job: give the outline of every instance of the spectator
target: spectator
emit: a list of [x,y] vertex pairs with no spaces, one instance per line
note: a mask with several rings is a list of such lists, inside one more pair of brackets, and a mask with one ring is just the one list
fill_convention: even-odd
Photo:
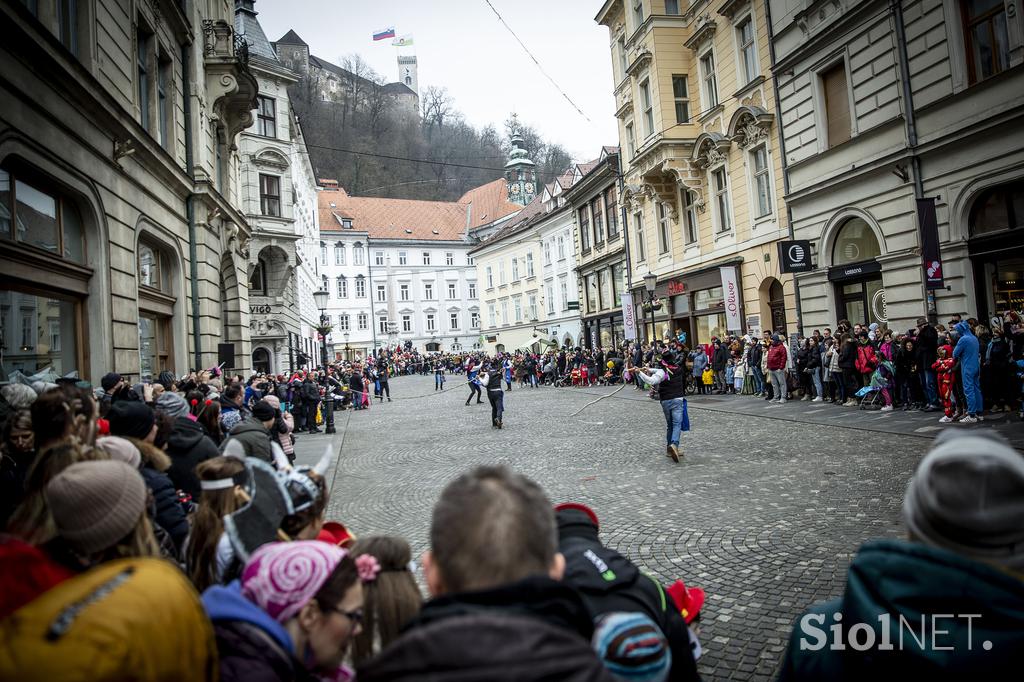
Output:
[[195,471],[198,463],[219,455],[218,447],[204,432],[203,428],[194,420],[189,417],[189,407],[185,399],[176,393],[167,391],[162,394],[156,403],[157,413],[165,415],[173,420],[166,444],[166,451],[172,463],[166,473],[176,488],[185,492],[194,500],[198,500],[200,493],[199,481]]
[[275,419],[274,424],[270,429],[272,435],[280,445],[289,462],[293,463],[295,458],[294,449],[294,421],[292,415],[281,410],[281,406],[280,399],[275,395],[268,395],[262,400],[275,409]]
[[767,355],[767,366],[770,376],[773,392],[777,398],[776,402],[783,405],[786,401],[788,390],[787,385],[786,368],[788,360],[788,351],[783,343],[780,335],[774,333]]
[[36,453],[30,412],[26,409],[18,409],[10,412],[3,424],[0,446],[0,528],[5,527],[12,514],[25,497],[25,483],[28,471],[34,461]]
[[221,430],[224,434],[228,434],[237,424],[245,419],[249,411],[244,408],[243,393],[243,388],[238,384],[232,384],[227,387],[219,397],[220,409],[220,426]]
[[245,477],[245,464],[237,458],[220,456],[200,463],[196,469],[202,490],[197,511],[194,517],[185,555],[186,572],[196,589],[201,592],[212,585],[229,582],[239,576],[241,569],[228,538],[224,533],[223,518],[237,511],[245,502],[239,487]]
[[222,453],[227,443],[233,440],[241,444],[247,457],[254,457],[268,463],[275,464],[275,459],[271,444],[274,439],[270,430],[276,422],[276,412],[270,404],[264,401],[259,401],[254,407],[251,415],[233,427],[221,448]]
[[359,682],[402,679],[519,681],[538,680],[613,680],[588,644],[593,632],[593,623],[578,593],[558,581],[564,572],[565,560],[557,551],[557,534],[551,504],[537,484],[502,467],[480,467],[457,478],[445,488],[432,514],[431,550],[424,555],[425,579],[433,597],[399,637],[376,658],[358,667]]
[[980,384],[980,355],[979,342],[968,322],[960,321],[954,326],[959,335],[953,353],[953,357],[958,363],[964,393],[966,397],[966,406],[967,414],[960,419],[960,423],[967,424],[978,423],[980,414],[983,410],[983,403]]

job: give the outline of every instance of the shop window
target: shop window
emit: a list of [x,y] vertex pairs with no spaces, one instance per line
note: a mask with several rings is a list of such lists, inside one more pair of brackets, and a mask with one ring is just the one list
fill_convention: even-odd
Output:
[[80,369],[80,341],[78,316],[80,303],[72,298],[40,293],[5,286],[0,289],[0,350],[2,357],[0,364],[0,382],[11,381],[17,373],[31,375],[50,367],[58,376]]
[[724,298],[722,286],[699,290],[694,293],[694,310],[699,311],[719,307],[724,305]]
[[23,178],[16,172],[0,169],[0,238],[16,241],[60,256],[68,261],[85,264],[84,230],[82,216],[74,202],[34,180]]
[[833,247],[832,265],[840,265],[859,262],[875,258],[882,254],[873,229],[861,218],[851,218],[842,225],[835,239]]
[[976,236],[998,232],[1019,227],[1024,221],[1024,180],[1014,183],[997,186],[982,193],[974,203],[969,220],[970,235]]

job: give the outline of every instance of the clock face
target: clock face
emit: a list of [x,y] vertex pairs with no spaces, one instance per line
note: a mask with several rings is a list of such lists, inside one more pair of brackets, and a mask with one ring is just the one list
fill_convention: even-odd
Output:
[[510,190],[512,194],[517,194],[521,191],[518,184],[513,184],[510,186]]
[[528,193],[532,193],[534,191],[534,187],[533,183],[526,183],[525,187],[525,191]]

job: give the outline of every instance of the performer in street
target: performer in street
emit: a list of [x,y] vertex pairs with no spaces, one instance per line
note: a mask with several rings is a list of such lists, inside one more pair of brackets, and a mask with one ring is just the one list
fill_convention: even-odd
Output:
[[667,349],[660,356],[660,366],[652,369],[637,368],[633,370],[643,382],[653,387],[658,387],[661,405],[666,419],[667,433],[666,455],[678,463],[682,454],[679,445],[680,435],[683,430],[689,430],[686,412],[685,385],[685,371],[682,361],[674,350]]
[[503,428],[503,415],[504,409],[503,400],[504,392],[502,388],[502,366],[496,358],[493,363],[485,363],[479,378],[481,385],[486,386],[492,413],[492,426],[499,429]]
[[481,403],[481,383],[479,379],[479,372],[474,358],[468,359],[467,370],[467,378],[470,389],[470,395],[467,399],[465,404],[469,406],[475,393],[477,403]]

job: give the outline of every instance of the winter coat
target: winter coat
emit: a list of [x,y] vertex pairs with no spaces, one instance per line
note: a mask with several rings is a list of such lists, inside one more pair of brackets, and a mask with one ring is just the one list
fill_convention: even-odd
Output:
[[855,369],[862,374],[868,374],[874,370],[878,363],[878,359],[874,349],[869,342],[858,346],[856,350],[857,354],[857,358],[855,362]]
[[805,366],[809,369],[819,369],[822,365],[822,357],[817,346],[808,349],[807,361]]
[[292,441],[292,433],[294,429],[294,419],[291,413],[285,412],[281,412],[276,419],[274,427],[274,433],[285,454],[291,459],[294,454],[294,445]]
[[238,404],[221,395],[219,398],[221,409],[219,420],[222,432],[227,433],[246,417],[247,411],[239,407]]
[[841,370],[855,370],[858,357],[858,352],[857,347],[853,341],[843,342],[840,348],[838,365]]
[[317,679],[295,658],[293,642],[285,628],[243,595],[238,580],[226,586],[212,586],[202,594],[203,605],[213,625],[219,656],[221,682],[242,682],[311,681]]
[[187,537],[190,529],[187,517],[178,498],[176,488],[167,475],[149,466],[143,466],[141,473],[147,487],[152,493],[156,509],[155,522],[165,530],[174,543],[176,551],[180,552]]
[[926,325],[918,331],[917,340],[917,351],[918,355],[917,364],[919,368],[930,368],[937,358],[938,338],[937,330],[930,325]]
[[1011,359],[1010,344],[1006,341],[1005,336],[993,336],[992,341],[989,343],[986,354],[986,362],[992,369],[1000,372],[1004,372],[1008,371],[1008,367]]
[[407,625],[402,635],[376,657],[358,667],[356,677],[359,682],[430,680],[434,682],[481,680],[492,682],[527,682],[535,680],[556,680],[571,682],[615,680],[591,648],[592,620],[579,594],[570,587],[545,576],[535,576],[512,584],[486,590],[445,595],[427,602],[417,617]]
[[704,370],[708,364],[708,359],[702,348],[699,348],[698,350],[691,353],[692,363],[692,376],[697,377],[701,377]]
[[780,343],[773,343],[770,347],[767,354],[767,366],[768,370],[773,371],[782,370],[786,368],[788,361],[788,352],[784,344]]
[[[566,566],[563,581],[579,592],[591,615],[595,618],[614,612],[633,612],[647,615],[661,630],[668,640],[672,656],[671,680],[697,680],[698,676],[691,649],[687,624],[671,600],[666,600],[661,585],[618,552],[602,545],[598,537],[598,529],[590,524],[574,524],[560,527],[559,551],[565,556]],[[599,564],[588,556],[597,556]]]
[[[796,622],[780,674],[780,682],[807,680],[921,680],[958,682],[968,679],[1011,679],[1007,671],[1019,669],[1024,645],[1024,583],[1019,578],[945,550],[908,542],[883,540],[864,543],[849,567],[844,595],[834,600],[812,606]],[[890,616],[892,651],[881,651],[877,645],[860,654],[848,645],[852,625],[864,622],[881,638],[880,614]],[[833,614],[842,613],[844,651],[831,650]],[[921,641],[922,614],[927,622],[923,650],[914,640]],[[800,650],[801,640],[810,645],[823,644],[818,650]],[[820,634],[798,625],[806,619]],[[978,614],[969,620],[960,615],[941,616],[937,614]],[[992,642],[989,650],[983,649],[981,642]],[[931,647],[933,634],[937,647]]]
[[201,462],[219,455],[219,451],[216,445],[205,433],[200,425],[187,417],[177,417],[174,423],[173,429],[168,439],[166,451],[172,462],[170,469],[166,472],[175,486],[192,496],[193,500],[198,501],[201,490],[199,480],[195,472],[196,466]]
[[980,354],[978,338],[972,332],[966,321],[961,321],[953,327],[960,335],[953,352],[953,357],[959,364],[962,376],[966,377],[975,376],[980,372]]
[[711,361],[712,367],[715,372],[725,371],[730,355],[728,348],[720,344],[714,351]]
[[320,393],[318,385],[312,380],[307,378],[301,385],[301,392],[304,403],[308,405],[314,405],[320,400]]
[[236,440],[241,443],[247,457],[255,457],[272,464],[274,460],[271,448],[271,434],[263,425],[263,423],[252,417],[235,425],[221,447],[221,453],[230,440]]
[[752,367],[760,367],[762,361],[763,349],[761,342],[756,341],[752,343],[748,352],[748,364]]

